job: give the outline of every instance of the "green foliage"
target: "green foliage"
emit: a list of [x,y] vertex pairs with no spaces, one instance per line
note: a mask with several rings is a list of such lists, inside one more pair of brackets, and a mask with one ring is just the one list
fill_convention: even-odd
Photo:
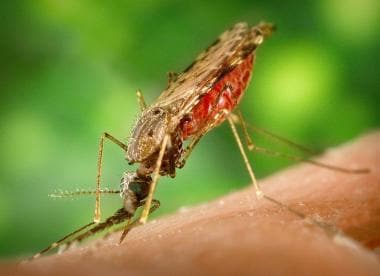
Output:
[[[378,35],[380,12],[379,2],[375,0],[291,1],[218,1],[214,3],[202,1],[87,1],[45,1],[26,1],[22,4],[7,1],[1,4],[0,28],[1,32],[0,49],[1,118],[0,211],[0,256],[29,255],[92,219],[94,199],[90,197],[73,200],[52,200],[46,196],[58,189],[94,188],[95,180],[98,140],[102,131],[107,131],[122,139],[126,139],[139,112],[134,90],[141,88],[148,102],[154,100],[166,85],[166,74],[170,71],[180,71],[220,33],[238,21],[246,21],[254,25],[263,19],[278,24],[278,31],[259,48],[253,79],[240,107],[249,121],[307,145],[320,149],[341,143],[377,126],[380,120],[379,102],[378,53],[380,39]],[[196,149],[184,169],[178,171],[176,179],[161,179],[156,196],[163,202],[159,214],[172,212],[180,207],[211,199],[247,185],[250,180],[228,127],[222,126],[205,137]],[[117,189],[123,170],[132,170],[124,160],[123,153],[113,145],[106,145],[103,182],[105,187]],[[252,155],[253,164],[258,176],[263,177],[288,164],[287,161]],[[111,214],[121,204],[118,195],[102,200],[104,216]],[[266,143],[262,139],[256,138],[259,144]]]

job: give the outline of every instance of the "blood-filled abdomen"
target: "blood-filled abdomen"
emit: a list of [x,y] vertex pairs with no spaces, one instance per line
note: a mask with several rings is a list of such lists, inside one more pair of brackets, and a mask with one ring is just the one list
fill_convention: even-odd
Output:
[[248,85],[253,67],[254,58],[254,54],[251,54],[240,64],[218,81],[208,93],[202,96],[201,100],[196,104],[190,114],[184,118],[181,122],[182,137],[184,140],[198,133],[208,130],[207,127],[211,125],[213,127],[221,123],[226,119],[222,111],[225,110],[232,111],[234,108],[240,101],[245,89]]

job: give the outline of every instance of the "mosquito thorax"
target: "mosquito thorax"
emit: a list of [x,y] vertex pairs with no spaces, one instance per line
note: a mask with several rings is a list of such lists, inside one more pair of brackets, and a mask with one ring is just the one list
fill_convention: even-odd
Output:
[[142,162],[158,151],[161,144],[165,135],[168,131],[169,114],[164,108],[158,107],[152,107],[154,108],[149,108],[142,113],[136,125],[133,130],[132,135],[129,141],[128,146],[127,154],[126,159],[131,163]]
[[151,181],[151,177],[140,176],[135,172],[125,172],[121,178],[120,189],[120,195],[124,201],[124,206],[125,210],[131,214],[134,214],[135,210],[139,207],[139,203],[144,199],[145,199],[148,193]]

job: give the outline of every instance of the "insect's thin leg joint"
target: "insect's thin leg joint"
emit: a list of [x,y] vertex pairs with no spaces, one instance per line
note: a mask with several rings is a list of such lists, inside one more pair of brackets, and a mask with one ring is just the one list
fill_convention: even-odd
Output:
[[126,145],[110,134],[106,132],[105,132],[100,136],[98,155],[97,167],[96,186],[96,190],[95,194],[96,198],[95,203],[95,212],[93,221],[96,223],[99,223],[101,219],[100,201],[101,187],[100,187],[102,167],[103,154],[104,146],[104,141],[106,138],[111,141],[117,145],[125,151],[127,151],[127,145]]
[[[283,143],[300,151],[304,153],[313,155],[318,153],[318,151],[313,150],[300,144],[294,142],[288,139],[273,133],[265,129],[259,127],[255,125],[249,124],[244,120],[246,127],[248,133],[248,129],[249,129],[255,132],[263,135],[268,137],[268,138],[280,143]],[[232,113],[230,114],[236,124],[237,123],[242,124],[241,120],[238,115]]]
[[237,111],[238,115],[238,119],[242,127],[244,135],[246,140],[247,147],[251,152],[255,147],[255,146],[248,132],[247,125],[247,124],[243,116],[241,111],[239,110]]

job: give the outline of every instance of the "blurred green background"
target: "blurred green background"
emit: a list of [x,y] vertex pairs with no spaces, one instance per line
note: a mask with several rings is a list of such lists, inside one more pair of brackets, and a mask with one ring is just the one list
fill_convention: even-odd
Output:
[[[380,121],[379,97],[380,2],[376,0],[270,1],[200,1],[113,1],[45,1],[3,1],[0,5],[1,112],[0,177],[0,256],[7,257],[32,254],[74,229],[90,221],[93,215],[94,197],[53,200],[46,195],[58,190],[92,189],[95,185],[98,140],[102,131],[107,131],[122,139],[127,138],[138,115],[138,107],[135,95],[136,88],[141,88],[148,102],[152,102],[166,86],[168,71],[180,72],[222,32],[236,22],[243,21],[255,24],[262,20],[277,23],[278,31],[259,48],[254,75],[241,106],[247,120],[291,139],[318,149],[337,145],[378,126]],[[161,178],[156,196],[163,204],[157,215],[172,212],[183,206],[207,201],[247,185],[250,181],[237,147],[227,126],[223,125],[205,137],[197,147],[183,170],[178,171],[176,179]],[[117,188],[123,171],[134,169],[126,164],[122,151],[114,145],[106,144],[103,183],[104,187]],[[292,163],[286,161],[251,154],[256,173],[261,178]],[[121,199],[116,195],[103,197],[103,216],[109,215],[121,205]],[[260,145],[266,144],[264,140],[255,138]]]

